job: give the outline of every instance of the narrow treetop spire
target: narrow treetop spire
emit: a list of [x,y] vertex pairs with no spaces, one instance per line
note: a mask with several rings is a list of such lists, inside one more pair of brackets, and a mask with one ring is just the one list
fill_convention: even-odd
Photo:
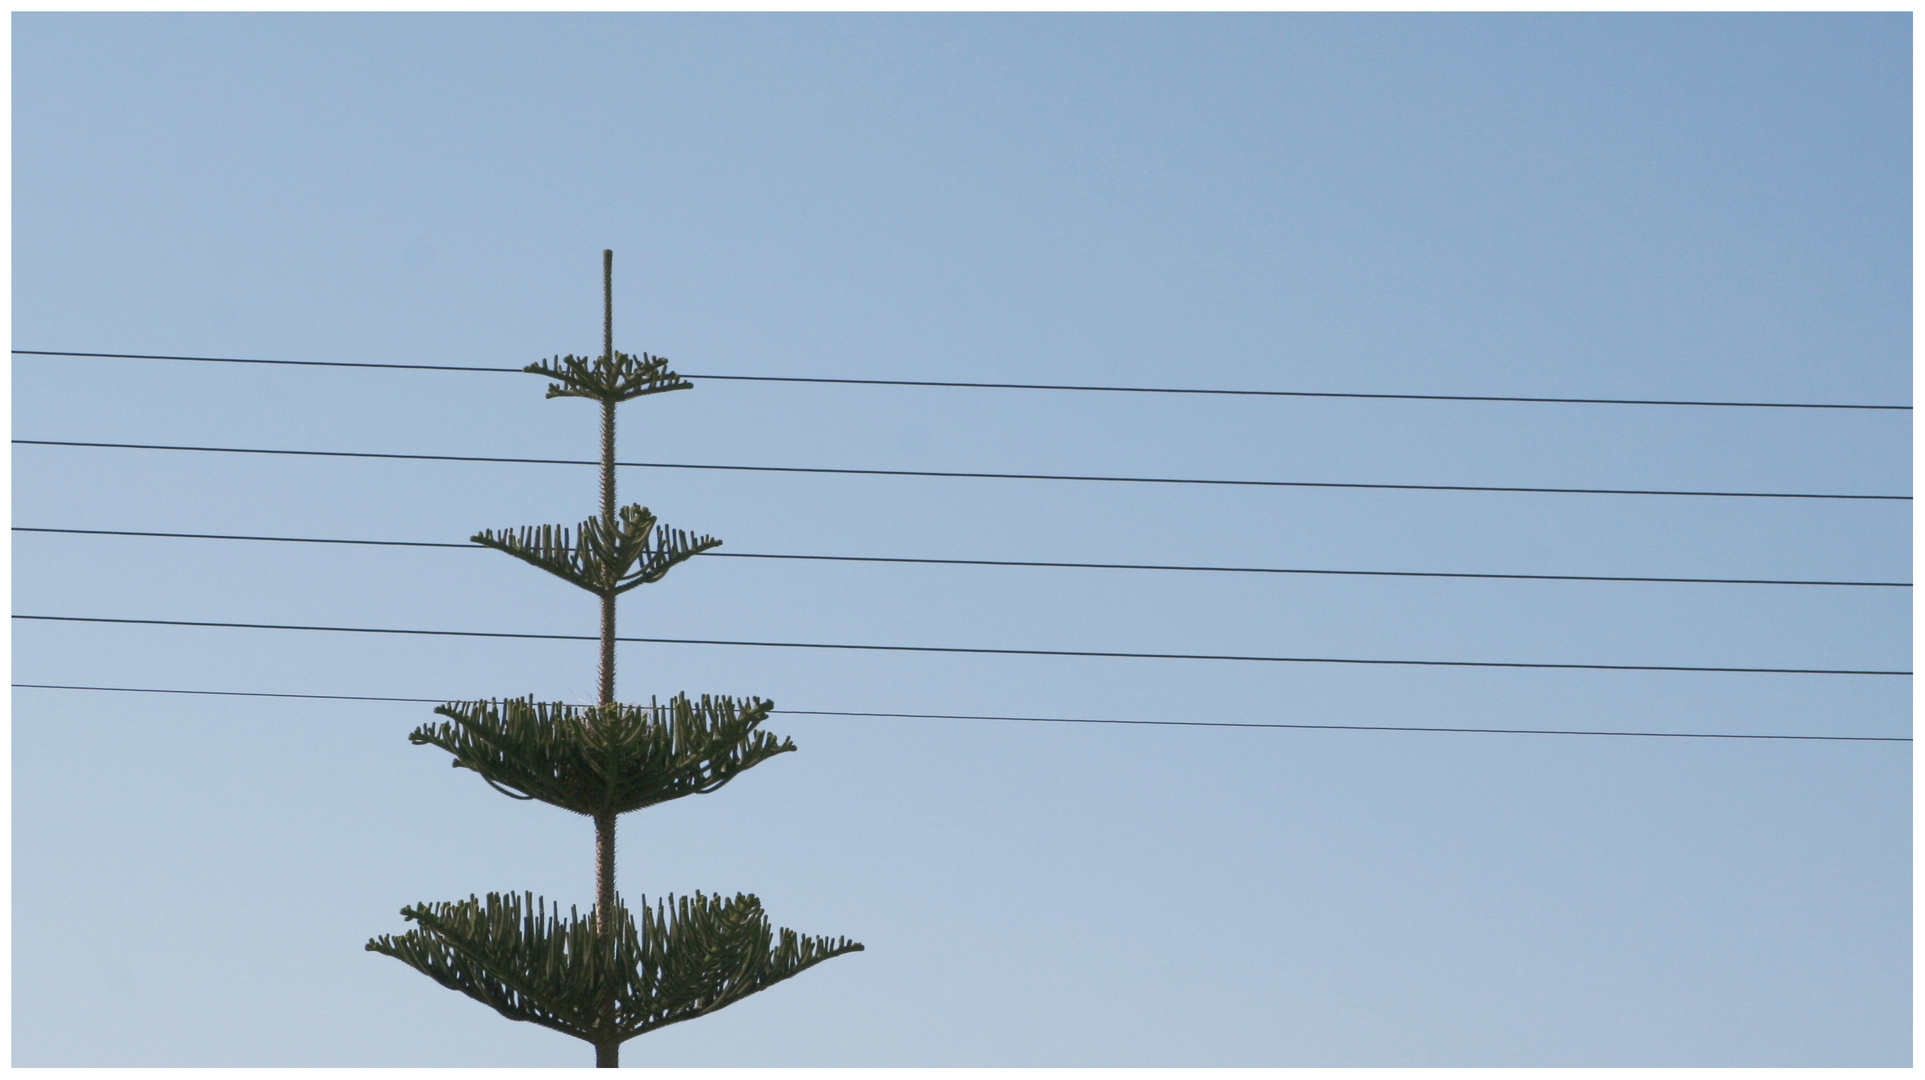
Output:
[[603,352],[604,362],[612,366],[614,362],[614,353],[612,341],[612,266],[613,254],[612,249],[605,249],[603,253],[604,287],[604,347]]
[[[612,249],[603,250],[604,289],[603,351],[598,358],[559,356],[526,366],[521,370],[558,380],[549,386],[547,397],[577,396],[599,400],[605,406],[659,392],[692,388],[691,384],[669,368],[667,359],[645,353],[634,355],[614,351],[612,331]],[[605,458],[612,460],[612,411],[605,415]],[[606,517],[613,529],[612,496],[608,496]]]

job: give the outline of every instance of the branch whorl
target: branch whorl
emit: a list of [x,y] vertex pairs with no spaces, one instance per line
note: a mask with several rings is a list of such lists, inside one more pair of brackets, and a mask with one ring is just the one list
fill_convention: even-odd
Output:
[[[831,958],[864,949],[846,938],[811,937],[772,928],[756,897],[740,893],[732,899],[698,894],[642,904],[640,925],[617,900],[612,951],[598,945],[594,918],[571,909],[567,918],[531,894],[489,894],[486,899],[416,905],[401,910],[418,928],[369,940],[365,949],[398,958],[442,984],[492,1007],[509,1019],[536,1023],[591,1042],[624,1041],[651,1030],[713,1012]],[[612,1014],[601,1004],[613,997]]]
[[547,398],[574,396],[615,403],[650,394],[692,388],[692,384],[668,368],[667,358],[614,352],[612,365],[603,357],[578,357],[571,354],[527,365],[522,371],[556,379],[548,388]]
[[589,518],[572,530],[558,524],[483,531],[471,537],[471,542],[507,553],[600,596],[616,596],[640,585],[660,581],[673,567],[695,555],[721,545],[720,539],[662,526],[646,507],[632,505],[619,509],[613,530],[601,517]]
[[585,815],[618,814],[689,795],[713,791],[756,764],[796,748],[793,742],[758,729],[773,707],[766,700],[703,696],[696,702],[680,694],[665,705],[572,706],[524,699],[449,703],[434,710],[451,721],[424,725],[409,735],[414,745],[436,745],[454,755],[453,766],[473,770],[493,785]]

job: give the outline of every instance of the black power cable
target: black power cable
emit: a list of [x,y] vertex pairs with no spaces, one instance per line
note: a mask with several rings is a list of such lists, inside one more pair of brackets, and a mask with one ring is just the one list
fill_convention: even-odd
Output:
[[[623,467],[771,473],[1119,483],[1251,487],[1566,494],[1897,501],[1912,501],[1909,495],[1573,488],[1547,487],[1213,479],[876,469],[648,462],[616,462]],[[13,439],[13,445],[177,451],[363,459],[561,465],[600,465],[595,461],[576,459],[301,450],[55,440]]]
[[[732,381],[817,384],[1155,394],[1483,402],[1708,407],[1911,411],[1912,407],[1903,405],[1550,397],[1298,391],[1083,385],[780,376],[684,374],[684,378]],[[88,357],[279,365],[467,372],[522,373],[522,368],[332,361],[316,361],[33,350],[12,350],[13,354],[58,357]]]
[[[1381,659],[1036,649],[927,646],[642,637],[616,637],[619,642],[635,643],[986,655],[1225,661],[1284,663],[1523,669],[1875,676],[1911,676],[1911,671],[1890,670],[1524,662]],[[13,614],[13,619],[56,622],[277,630],[534,640],[597,641],[594,635],[350,627],[309,625]]]
[[[1794,579],[1764,579],[1459,572],[1435,572],[1113,563],[788,554],[710,551],[697,553],[701,557],[711,557],[931,565],[1169,571],[1502,580],[1713,584],[1911,588],[1909,582]],[[490,550],[473,543],[299,537],[12,526],[13,532],[325,544]]]
[[[1307,724],[1207,721],[1174,721],[983,715],[776,709],[774,714],[868,718],[929,719],[1144,726],[1403,732],[1605,736],[1663,738],[1870,742],[1913,742],[1910,737],[1894,737],[1623,731],[1547,729],[1512,729],[1371,725]],[[221,696],[440,704],[455,699],[322,694],[306,694],[12,683],[15,688]]]

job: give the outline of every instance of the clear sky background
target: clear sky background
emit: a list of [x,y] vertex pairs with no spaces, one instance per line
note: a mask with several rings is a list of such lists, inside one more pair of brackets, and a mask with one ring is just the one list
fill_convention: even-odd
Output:
[[[600,348],[600,251],[616,250],[616,346],[669,356],[697,388],[623,406],[620,457],[634,461],[1397,483],[1909,494],[1910,413],[1146,395],[702,381],[729,374],[1411,393],[1910,404],[1910,16],[13,16],[14,348],[498,367]],[[754,891],[779,924],[868,946],[709,1018],[631,1041],[628,1065],[1909,1065],[1911,1058],[1910,744],[1289,730],[777,715],[799,747],[723,788],[623,819],[622,892]],[[16,689],[12,724],[14,1065],[583,1065],[587,1045],[496,1014],[361,946],[408,903],[524,888],[582,906],[592,899],[592,829],[559,809],[510,801],[406,738],[428,705]],[[698,558],[623,601],[622,633],[653,637],[1350,658],[1909,670],[1910,589],[1068,570]],[[1910,581],[1910,503],[886,478],[625,468],[620,494],[740,552],[1501,573]],[[628,644],[620,654],[623,697],[709,692],[769,696],[782,709],[1204,722],[1909,736],[1910,678],[1024,657]],[[15,356],[14,438],[585,459],[596,452],[594,409],[523,376]],[[593,634],[592,598],[489,551],[14,533],[15,614]],[[595,508],[592,469],[19,446],[13,452],[15,526],[459,542],[481,527],[579,521]],[[593,644],[16,621],[14,682],[285,693],[590,700]]]

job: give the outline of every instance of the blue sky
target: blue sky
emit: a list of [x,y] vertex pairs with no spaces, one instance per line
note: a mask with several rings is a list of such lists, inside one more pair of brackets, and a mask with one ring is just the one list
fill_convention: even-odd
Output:
[[[1910,404],[1910,16],[13,16],[14,348],[501,367],[599,347],[601,249],[614,248],[616,347],[669,356],[697,388],[623,406],[620,457],[630,461],[1415,484],[1910,494],[1908,412],[1103,394],[714,381],[713,374],[1473,395]],[[718,1014],[629,1043],[628,1065],[1908,1065],[1911,1059],[1910,744],[1095,725],[777,714],[799,748],[723,788],[623,820],[622,892],[754,891],[780,924],[869,946]],[[511,802],[407,739],[424,705],[15,689],[13,719],[14,1065],[578,1065],[584,1044],[495,1014],[360,946],[409,903],[523,888],[582,905],[592,897],[591,829],[560,810]],[[1910,589],[1291,575],[698,559],[623,601],[622,633],[655,637],[1101,651],[1642,665],[1910,669]],[[620,493],[739,552],[1488,573],[1910,581],[1907,502],[1067,483],[627,468]],[[1909,736],[1909,677],[1127,660],[624,644],[623,697],[709,692],[772,697],[779,709],[1244,723]],[[594,411],[524,375],[15,356],[14,438],[571,459],[595,453]],[[14,533],[15,614],[592,634],[593,601],[490,551]],[[15,446],[15,526],[459,542],[480,528],[581,520],[595,505],[585,468]],[[15,683],[412,697],[593,696],[591,643],[16,621]]]

